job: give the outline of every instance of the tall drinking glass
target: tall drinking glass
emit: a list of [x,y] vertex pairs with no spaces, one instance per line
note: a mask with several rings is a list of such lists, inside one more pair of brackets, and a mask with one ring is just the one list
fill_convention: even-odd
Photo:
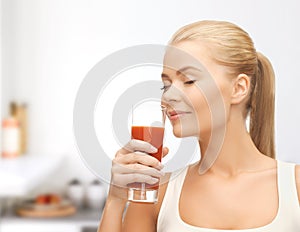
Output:
[[[132,139],[142,140],[149,143],[158,149],[156,153],[152,153],[148,155],[150,155],[161,161],[162,155],[163,139],[164,135],[165,121],[166,114],[165,109],[158,101],[147,101],[133,107],[132,112],[132,116],[131,135]],[[128,185],[129,188],[128,193],[128,199],[129,201],[149,203],[156,203],[158,200],[158,194],[159,182],[155,184],[151,185],[146,183],[135,182]]]

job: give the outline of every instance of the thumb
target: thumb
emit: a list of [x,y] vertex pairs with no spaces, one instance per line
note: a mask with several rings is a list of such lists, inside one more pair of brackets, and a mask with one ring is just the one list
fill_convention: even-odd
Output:
[[162,152],[162,157],[164,157],[169,153],[169,149],[167,147],[163,147]]

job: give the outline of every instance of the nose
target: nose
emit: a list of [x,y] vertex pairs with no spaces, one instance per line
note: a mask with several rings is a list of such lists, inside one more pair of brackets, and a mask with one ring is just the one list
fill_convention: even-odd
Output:
[[168,103],[166,104],[171,104],[173,102],[179,102],[183,99],[182,98],[183,93],[174,85],[170,85],[172,86],[169,86],[167,90],[163,93],[162,97],[162,101]]

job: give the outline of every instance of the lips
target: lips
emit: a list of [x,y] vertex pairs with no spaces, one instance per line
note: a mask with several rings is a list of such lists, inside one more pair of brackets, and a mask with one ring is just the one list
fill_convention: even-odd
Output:
[[171,121],[179,119],[179,118],[184,116],[188,114],[190,114],[190,112],[177,110],[176,111],[174,110],[170,111],[168,111],[167,114],[169,118]]

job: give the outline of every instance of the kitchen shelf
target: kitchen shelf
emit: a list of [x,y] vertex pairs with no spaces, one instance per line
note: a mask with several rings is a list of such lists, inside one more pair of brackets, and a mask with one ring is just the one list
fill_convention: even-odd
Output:
[[9,197],[18,197],[23,196],[33,189],[41,183],[57,169],[62,162],[64,156],[60,155],[47,156],[39,155],[26,155],[15,158],[8,159],[0,158],[0,198]]

